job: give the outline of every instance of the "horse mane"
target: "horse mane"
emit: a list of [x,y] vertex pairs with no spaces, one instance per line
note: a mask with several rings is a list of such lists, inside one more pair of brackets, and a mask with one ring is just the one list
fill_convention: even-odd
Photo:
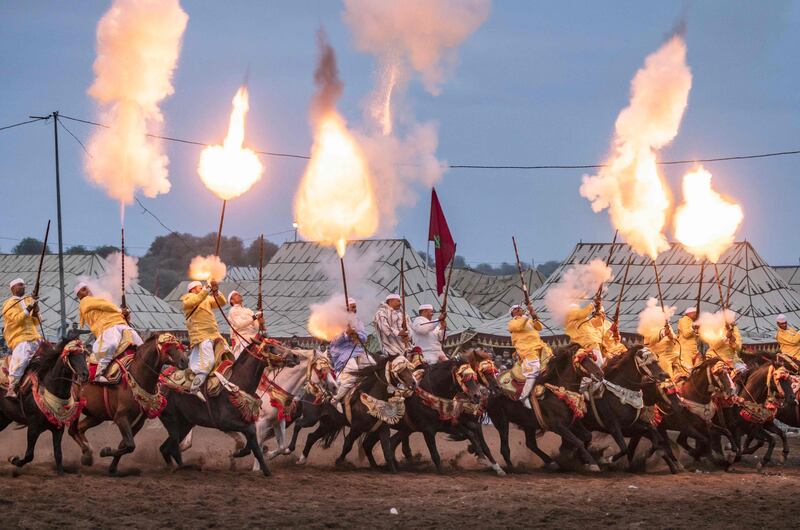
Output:
[[627,349],[625,352],[618,355],[611,356],[607,359],[604,372],[609,373],[613,373],[621,369],[624,364],[631,361],[630,360],[633,356],[641,350],[642,346],[635,346]]
[[560,347],[554,350],[552,357],[543,371],[536,377],[536,384],[548,382],[568,365],[571,361],[574,355],[580,347],[577,343],[571,343],[566,346]]
[[376,364],[365,367],[358,370],[355,375],[356,379],[356,388],[363,391],[367,385],[371,384],[373,376],[377,376],[382,381],[385,368],[387,363],[391,362],[391,358],[387,357],[380,357],[376,359]]
[[69,341],[69,338],[62,338],[55,348],[50,342],[43,341],[34,356],[33,356],[29,365],[29,369],[35,372],[40,379],[51,370],[59,358],[62,351]]

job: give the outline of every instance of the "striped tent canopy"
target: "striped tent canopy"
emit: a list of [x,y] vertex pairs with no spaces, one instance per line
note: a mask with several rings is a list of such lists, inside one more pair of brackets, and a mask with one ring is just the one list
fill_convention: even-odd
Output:
[[[480,310],[486,316],[492,318],[500,317],[508,313],[509,308],[515,304],[522,304],[524,300],[519,274],[491,276],[472,269],[454,269],[452,276],[452,288]],[[530,294],[539,289],[546,279],[538,270],[530,268],[522,272]]]

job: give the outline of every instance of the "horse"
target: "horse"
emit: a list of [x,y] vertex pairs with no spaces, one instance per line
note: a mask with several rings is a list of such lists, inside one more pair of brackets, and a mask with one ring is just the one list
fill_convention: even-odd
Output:
[[[270,472],[264,460],[262,449],[258,443],[254,424],[260,411],[261,400],[253,396],[256,391],[264,369],[268,364],[295,363],[299,360],[292,352],[275,341],[267,340],[261,342],[255,341],[248,346],[231,365],[226,377],[220,374],[220,365],[204,384],[206,399],[204,403],[194,395],[168,384],[161,385],[168,403],[159,417],[169,435],[159,448],[165,462],[169,465],[173,462],[179,467],[183,467],[180,443],[195,425],[217,429],[226,432],[238,432],[244,434],[246,445],[234,454],[235,459],[253,453],[264,476],[269,476]],[[216,395],[209,395],[209,384],[212,377],[217,379],[221,387]]]
[[[499,434],[501,445],[501,453],[510,472],[514,469],[511,459],[509,443],[509,424],[513,423],[523,430],[527,447],[542,459],[546,467],[553,469],[558,466],[551,457],[539,448],[536,439],[537,431],[551,431],[556,433],[571,446],[578,451],[588,470],[594,472],[600,472],[598,464],[586,448],[583,441],[570,429],[575,419],[586,412],[570,400],[570,396],[580,399],[578,393],[582,374],[597,380],[603,379],[603,372],[591,358],[585,355],[575,359],[573,364],[573,357],[579,347],[573,344],[555,350],[545,369],[537,377],[534,388],[541,387],[543,392],[542,397],[534,396],[540,409],[540,413],[526,407],[517,397],[506,392],[497,392],[490,396],[487,405],[487,413]],[[476,367],[479,375],[484,378],[492,378],[491,374],[481,369],[480,365]],[[582,436],[591,440],[591,433],[587,431]]]
[[27,446],[25,454],[22,458],[16,456],[9,459],[10,463],[17,467],[22,467],[33,460],[35,445],[41,433],[48,429],[51,433],[56,471],[59,476],[64,474],[61,443],[65,426],[74,422],[79,416],[84,403],[75,399],[73,390],[87,382],[89,375],[87,360],[88,352],[81,341],[64,338],[55,348],[48,342],[42,341],[27,369],[19,388],[18,397],[12,398],[4,397],[0,399],[0,430],[4,429],[13,421],[27,426]]
[[[391,450],[388,424],[392,424],[401,420],[404,414],[406,398],[416,387],[411,364],[404,356],[378,358],[376,364],[360,369],[356,374],[356,385],[342,401],[343,413],[328,403],[323,404],[315,415],[320,425],[308,435],[299,463],[304,464],[314,444],[319,440],[323,440],[324,447],[329,447],[332,442],[344,428],[349,425],[350,429],[344,441],[341,453],[336,460],[336,465],[342,465],[356,440],[361,436],[371,432],[375,433],[381,444],[388,471],[394,473],[398,469]],[[294,435],[292,444],[296,443]]]
[[113,421],[119,429],[122,439],[116,451],[107,446],[100,450],[100,457],[113,457],[108,471],[111,475],[116,474],[120,459],[135,450],[135,437],[147,419],[157,417],[166,404],[166,400],[159,390],[159,379],[162,368],[166,365],[172,365],[179,369],[184,369],[189,365],[186,350],[174,335],[167,333],[153,333],[140,347],[132,347],[114,360],[106,371],[110,380],[116,380],[116,384],[101,384],[91,383],[82,387],[81,396],[86,402],[81,421],[70,424],[69,433],[82,450],[81,463],[90,467],[93,462],[92,448],[85,434],[87,430],[107,421]]
[[604,368],[605,377],[602,381],[588,390],[591,414],[587,414],[581,421],[590,430],[604,432],[610,434],[621,451],[611,458],[614,462],[627,455],[629,465],[633,465],[633,453],[625,442],[625,435],[637,439],[641,436],[648,438],[667,464],[671,473],[677,473],[680,469],[680,465],[672,452],[670,445],[652,425],[653,418],[642,418],[644,407],[642,389],[643,381],[664,382],[668,377],[661,368],[655,355],[647,348],[641,345],[637,345],[630,348],[625,352],[610,358]]
[[[646,381],[643,385],[645,405],[658,407],[660,420],[657,427],[663,439],[667,440],[668,431],[678,431],[677,443],[689,453],[697,462],[704,456],[712,457],[711,450],[718,453],[726,466],[720,445],[712,443],[712,433],[724,434],[735,448],[736,439],[729,430],[716,420],[722,417],[722,408],[728,406],[737,392],[726,363],[710,357],[694,367],[680,387],[671,381],[662,382]],[[629,449],[633,452],[641,436],[630,440]],[[689,438],[695,439],[695,446],[691,447],[688,443]]]
[[[481,422],[485,407],[486,391],[479,383],[477,375],[466,361],[460,357],[426,366],[413,395],[406,399],[405,414],[402,421],[393,426],[398,432],[391,436],[391,454],[394,455],[397,446],[403,442],[403,451],[407,459],[411,460],[410,447],[407,442],[412,432],[422,433],[433,462],[438,473],[443,473],[435,436],[438,432],[448,433],[454,441],[469,440],[471,448],[479,460],[487,461],[489,467],[502,477],[505,473],[494,459],[483,436]],[[372,467],[376,465],[371,453],[375,442],[374,436],[366,436],[363,446]]]

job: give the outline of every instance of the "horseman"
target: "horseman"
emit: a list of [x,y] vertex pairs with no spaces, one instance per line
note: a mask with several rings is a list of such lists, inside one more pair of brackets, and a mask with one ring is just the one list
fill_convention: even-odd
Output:
[[663,327],[656,332],[650,334],[644,337],[644,344],[655,355],[662,370],[673,380],[688,377],[688,371],[684,369],[681,360],[681,345],[670,323],[666,321]]
[[189,364],[189,368],[195,375],[189,391],[205,402],[206,400],[199,390],[214,366],[215,360],[214,343],[217,339],[225,341],[219,331],[217,322],[213,311],[215,305],[221,309],[226,303],[224,295],[220,293],[218,283],[213,279],[204,287],[200,281],[191,281],[187,287],[188,292],[181,298],[188,332],[191,350]]
[[9,377],[7,397],[16,397],[16,387],[32,357],[37,350],[42,338],[37,329],[40,321],[38,301],[29,296],[25,297],[25,284],[23,278],[15,278],[9,285],[12,296],[5,301],[2,310],[4,322],[3,334],[8,348],[12,351],[9,367]]
[[552,355],[551,349],[541,338],[539,332],[543,329],[543,325],[533,307],[529,303],[527,315],[522,305],[513,305],[510,309],[511,319],[508,324],[508,330],[511,334],[511,340],[516,352],[516,362],[525,378],[525,383],[519,398],[527,409],[532,407],[528,398],[533,388],[535,380],[541,370]]
[[687,373],[691,371],[693,367],[701,361],[701,354],[698,347],[699,334],[698,336],[699,325],[697,324],[698,314],[696,307],[689,307],[684,311],[684,315],[678,320],[678,341],[680,348],[680,364]]
[[407,316],[404,324],[401,298],[397,293],[393,293],[386,296],[385,303],[381,304],[374,318],[373,324],[381,344],[383,353],[391,357],[404,355],[410,344],[410,335],[408,330],[410,327],[410,322]]
[[93,381],[97,383],[109,383],[104,374],[107,367],[115,357],[130,346],[141,346],[143,342],[139,335],[129,324],[130,312],[127,308],[121,309],[115,304],[103,298],[93,295],[86,282],[79,282],[75,287],[74,292],[79,301],[79,318],[81,326],[86,325],[95,337],[93,348],[93,354],[97,363],[97,367]]
[[251,343],[259,332],[264,323],[263,317],[263,313],[260,311],[255,312],[243,305],[243,298],[239,292],[234,290],[228,296],[228,303],[231,307],[228,314],[228,318],[233,328],[231,335],[231,341],[233,345],[232,352],[235,358]]
[[800,362],[800,332],[796,329],[788,325],[787,319],[785,315],[781,314],[776,318],[778,328],[776,334],[776,340],[779,344],[781,353],[790,356],[795,360]]
[[706,354],[706,358],[715,358],[723,361],[734,368],[737,373],[742,374],[747,371],[747,367],[740,357],[739,352],[742,347],[742,338],[738,326],[735,324],[736,316],[734,312],[729,310],[725,310],[724,315],[726,326],[725,336],[708,343],[709,349]]
[[566,317],[565,328],[565,333],[585,351],[590,351],[595,354],[597,364],[602,367],[604,363],[604,356],[614,356],[625,352],[626,348],[621,342],[620,338],[612,330],[613,324],[606,319],[606,314],[599,298],[596,298],[592,304],[588,304],[582,308],[575,304],[571,305]]
[[361,369],[375,364],[375,360],[364,348],[364,343],[367,339],[367,334],[364,325],[356,315],[357,311],[357,301],[349,297],[348,304],[349,322],[345,331],[330,342],[329,353],[339,380],[339,386],[335,395],[331,400],[332,404],[342,411],[340,402],[355,384],[357,379],[356,374]]
[[437,320],[432,320],[434,312],[432,304],[421,304],[418,310],[419,315],[411,322],[411,336],[415,345],[421,349],[424,360],[427,364],[431,365],[448,359],[443,350],[442,343],[445,337],[446,329],[445,315],[442,312]]

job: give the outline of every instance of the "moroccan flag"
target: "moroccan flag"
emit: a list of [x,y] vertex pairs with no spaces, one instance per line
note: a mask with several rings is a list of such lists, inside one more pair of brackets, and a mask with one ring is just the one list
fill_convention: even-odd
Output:
[[429,232],[429,241],[433,241],[435,246],[435,259],[437,292],[440,296],[444,290],[446,281],[446,270],[448,265],[455,255],[455,243],[452,237],[437,195],[435,189],[432,188],[430,217]]

